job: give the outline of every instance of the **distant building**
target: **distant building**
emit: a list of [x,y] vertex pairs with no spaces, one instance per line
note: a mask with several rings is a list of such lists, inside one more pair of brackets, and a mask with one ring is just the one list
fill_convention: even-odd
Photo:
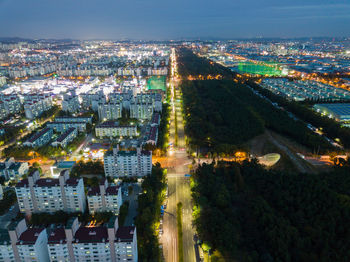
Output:
[[144,176],[150,174],[152,170],[152,151],[143,151],[139,148],[135,151],[120,151],[118,146],[112,150],[106,152],[104,156],[104,168],[106,176],[114,177],[137,176]]
[[79,97],[76,95],[75,90],[71,90],[69,93],[65,94],[64,93],[62,104],[62,111],[73,113],[75,113],[79,111],[80,110],[80,106]]
[[61,117],[57,117],[55,118],[55,122],[59,122],[74,123],[80,123],[84,122],[85,123],[90,123],[91,125],[92,121],[92,117],[72,117],[65,116]]
[[99,186],[88,189],[87,196],[89,211],[92,215],[99,212],[112,212],[118,216],[120,207],[122,204],[122,197],[120,188],[117,186],[112,186],[108,184],[106,179],[101,179]]
[[325,115],[329,117],[334,119],[339,122],[344,126],[346,127],[350,127],[350,104],[346,103],[334,103],[330,104],[316,104],[313,106],[314,110],[323,115]]
[[43,129],[35,134],[30,139],[23,143],[24,146],[35,147],[40,147],[49,143],[51,139],[53,134],[53,130],[52,129],[47,127],[48,128]]
[[96,137],[102,138],[105,137],[113,138],[118,137],[134,137],[138,135],[137,128],[137,126],[121,126],[116,122],[112,121],[108,121],[100,124],[96,126],[95,131],[96,133]]

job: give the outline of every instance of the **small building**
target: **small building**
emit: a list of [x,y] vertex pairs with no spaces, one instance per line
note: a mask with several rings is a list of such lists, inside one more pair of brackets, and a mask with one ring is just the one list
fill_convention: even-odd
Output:
[[76,163],[76,161],[60,161],[54,164],[54,165],[50,167],[52,177],[56,177],[55,178],[59,177],[60,173],[65,170],[68,170],[69,173],[75,165]]

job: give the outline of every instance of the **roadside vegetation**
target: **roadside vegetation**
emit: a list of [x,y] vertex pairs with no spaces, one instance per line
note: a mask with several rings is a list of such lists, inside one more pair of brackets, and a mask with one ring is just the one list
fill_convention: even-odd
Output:
[[156,232],[161,216],[161,206],[165,198],[166,184],[166,174],[158,162],[152,169],[152,173],[144,178],[142,185],[142,193],[138,198],[138,214],[136,218],[135,223],[137,230],[139,260],[147,262],[158,262],[163,260],[160,252],[158,236]]
[[179,259],[178,260],[179,262],[183,262],[184,260],[183,240],[183,236],[182,217],[182,203],[178,201],[177,206],[176,216],[177,222],[177,230],[178,240],[177,238],[178,246],[178,255]]

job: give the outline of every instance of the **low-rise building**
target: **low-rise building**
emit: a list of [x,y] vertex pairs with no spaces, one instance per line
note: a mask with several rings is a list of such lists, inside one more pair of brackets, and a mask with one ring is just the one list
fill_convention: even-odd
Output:
[[118,146],[111,150],[106,152],[104,156],[104,168],[106,176],[115,177],[140,176],[145,176],[151,173],[152,169],[152,151],[143,151],[139,148],[134,151],[120,151]]
[[30,139],[23,143],[24,146],[33,147],[40,147],[49,143],[51,139],[53,134],[53,130],[51,128],[47,127],[38,132],[30,138]]
[[137,127],[132,125],[126,126],[122,126],[117,123],[119,122],[111,121],[107,121],[96,126],[95,131],[96,133],[96,137],[102,138],[107,137],[111,138],[120,137],[131,137],[138,136]]
[[114,186],[108,185],[107,179],[102,179],[98,187],[94,187],[89,189],[87,193],[87,196],[89,211],[92,215],[99,212],[112,212],[118,216],[120,207],[122,204],[122,198],[121,191],[118,186]]
[[76,138],[78,133],[76,128],[69,128],[69,129],[57,138],[52,144],[52,146],[56,146],[54,147],[60,146],[64,148],[65,147],[72,141]]

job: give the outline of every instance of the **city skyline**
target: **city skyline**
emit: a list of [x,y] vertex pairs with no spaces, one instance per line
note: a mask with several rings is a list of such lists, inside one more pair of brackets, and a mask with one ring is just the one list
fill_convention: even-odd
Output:
[[0,37],[46,38],[97,39],[137,39],[146,40],[155,39],[159,40],[189,38],[234,38],[279,37],[283,38],[296,37],[317,37],[328,36],[333,37],[350,36],[350,29],[346,26],[350,21],[350,4],[345,1],[317,1],[313,0],[306,3],[302,1],[287,1],[283,3],[273,0],[263,2],[254,0],[232,2],[225,0],[216,1],[214,6],[211,1],[180,1],[175,4],[158,0],[146,1],[118,1],[106,0],[97,2],[93,0],[71,2],[66,0],[58,2],[50,2],[41,0],[31,1],[17,0],[13,1],[0,0],[0,22],[3,26],[0,30]]

